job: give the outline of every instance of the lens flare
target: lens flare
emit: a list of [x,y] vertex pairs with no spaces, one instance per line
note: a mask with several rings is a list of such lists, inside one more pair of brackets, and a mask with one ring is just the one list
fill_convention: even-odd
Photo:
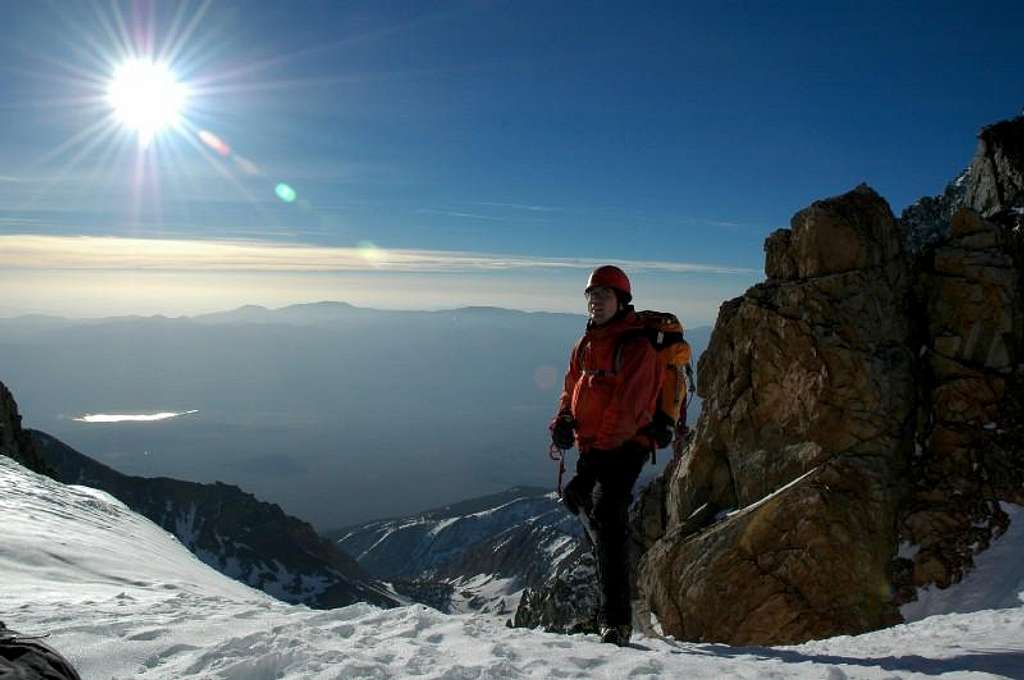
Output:
[[279,183],[275,188],[276,195],[283,201],[290,204],[296,200],[297,195],[294,189],[286,183]]
[[360,257],[371,265],[378,266],[386,262],[387,259],[386,252],[370,241],[362,241],[357,244],[357,251]]
[[161,130],[178,124],[187,96],[187,90],[175,77],[166,65],[143,59],[133,59],[122,64],[117,68],[109,84],[107,98],[118,120],[127,127],[136,131],[142,140],[148,140]]
[[558,370],[555,366],[544,365],[535,369],[534,374],[534,383],[538,390],[543,391],[550,391],[556,388],[560,382]]
[[262,174],[262,172],[256,164],[250,160],[235,153],[232,155],[232,159],[240,171],[251,176],[256,176]]
[[197,135],[201,141],[221,156],[226,157],[231,154],[231,147],[213,133],[207,130],[200,130]]

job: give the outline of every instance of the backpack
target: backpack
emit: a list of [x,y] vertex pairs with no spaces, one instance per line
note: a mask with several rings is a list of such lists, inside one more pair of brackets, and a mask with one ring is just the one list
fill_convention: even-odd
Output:
[[615,369],[619,370],[621,363],[621,347],[626,340],[639,336],[647,338],[656,350],[663,377],[656,411],[650,429],[658,448],[665,448],[670,444],[673,436],[686,436],[686,411],[689,400],[687,394],[695,391],[691,358],[691,348],[684,336],[684,326],[674,314],[649,310],[635,312],[643,327],[623,334],[615,354]]

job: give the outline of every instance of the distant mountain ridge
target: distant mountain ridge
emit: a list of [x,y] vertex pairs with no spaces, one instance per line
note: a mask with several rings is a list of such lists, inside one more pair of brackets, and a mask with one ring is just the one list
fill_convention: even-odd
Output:
[[399,591],[444,611],[477,610],[501,614],[511,614],[523,589],[546,583],[563,562],[580,551],[580,524],[564,508],[552,492],[530,487],[516,487],[500,493],[472,499],[402,518],[375,521],[329,533],[343,550],[350,554],[374,577],[384,580],[398,580],[416,585],[430,596],[426,599],[397,585]]
[[44,460],[57,471],[57,478],[64,483],[88,486],[108,492],[134,510],[170,532],[205,563],[225,574],[287,602],[304,604],[316,608],[332,608],[367,601],[386,608],[400,603],[384,585],[374,582],[358,564],[329,541],[322,539],[309,524],[287,515],[276,505],[260,501],[237,487],[220,483],[202,484],[161,477],[148,478],[125,475],[82,454],[42,431],[29,431]]
[[490,509],[525,496],[543,495],[549,493],[542,487],[515,487],[493,494],[458,501],[438,507],[425,510],[406,517],[389,517],[322,532],[324,536],[333,540],[337,540],[353,532],[361,531],[372,525],[396,522],[408,521],[412,518],[433,519],[444,519],[473,513]]
[[527,311],[495,306],[472,305],[447,309],[427,310],[396,310],[357,306],[343,301],[325,300],[308,303],[298,303],[277,307],[269,307],[257,304],[248,304],[232,309],[198,314],[170,316],[162,314],[144,315],[120,315],[105,317],[76,318],[45,314],[28,314],[9,317],[0,317],[0,323],[15,322],[44,329],[71,324],[89,324],[147,320],[192,321],[200,323],[320,323],[364,317],[384,317],[400,315],[433,316],[457,315],[488,316],[540,316],[576,318],[585,321],[585,316],[581,314],[539,311]]

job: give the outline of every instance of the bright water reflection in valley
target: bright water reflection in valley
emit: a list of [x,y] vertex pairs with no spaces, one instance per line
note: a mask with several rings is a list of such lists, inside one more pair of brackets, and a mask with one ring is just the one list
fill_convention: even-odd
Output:
[[93,423],[141,422],[150,422],[161,421],[192,414],[198,413],[198,410],[190,410],[182,412],[162,412],[147,414],[88,414],[73,419],[78,422]]

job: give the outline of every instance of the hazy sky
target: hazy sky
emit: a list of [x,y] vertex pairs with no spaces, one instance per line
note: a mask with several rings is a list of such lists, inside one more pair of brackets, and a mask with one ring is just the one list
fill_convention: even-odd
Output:
[[[635,275],[638,303],[678,311],[692,325],[712,322],[719,304],[761,278],[763,238],[811,201],[843,192],[866,180],[898,211],[921,195],[937,193],[970,160],[979,126],[1019,113],[1024,102],[1023,2],[762,2],[267,2],[218,0],[212,3],[5,3],[0,72],[0,315],[40,312],[86,315],[212,311],[247,303],[275,305],[333,298],[370,306],[411,308],[490,304],[527,309],[582,311],[581,283],[594,263],[618,262]],[[166,63],[188,92],[178,123],[144,142],[113,115],[108,93],[117,66],[133,55]]]

